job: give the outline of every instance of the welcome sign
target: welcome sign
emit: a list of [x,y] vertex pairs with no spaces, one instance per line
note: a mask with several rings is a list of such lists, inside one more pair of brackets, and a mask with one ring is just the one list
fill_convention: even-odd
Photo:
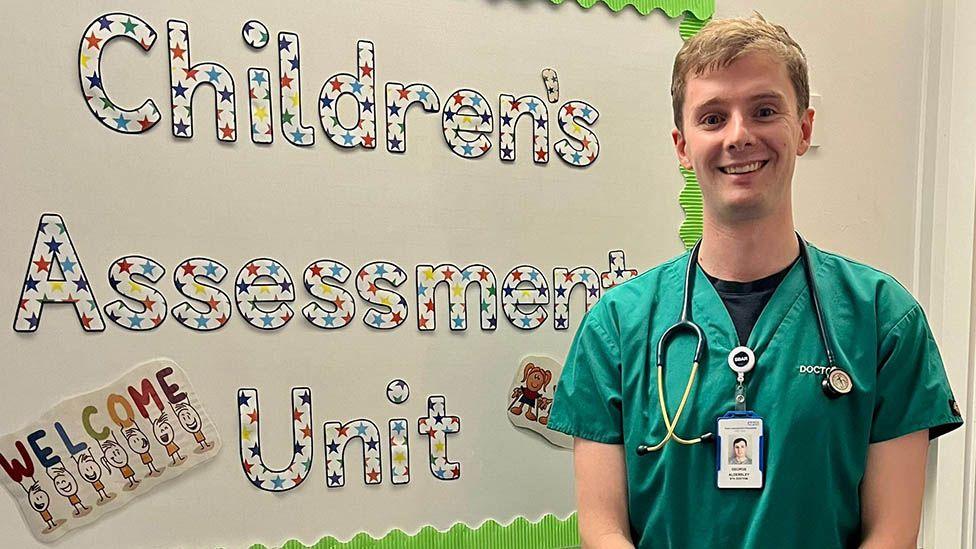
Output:
[[[30,105],[4,120],[8,146],[5,201],[15,207],[1,222],[8,241],[0,262],[0,295],[7,295],[12,324],[0,341],[33,370],[14,365],[0,409],[8,432],[29,424],[0,441],[5,481],[40,540],[54,539],[77,525],[92,524],[71,537],[80,544],[118,532],[178,545],[349,539],[360,533],[403,540],[429,525],[441,533],[462,522],[474,540],[487,519],[525,535],[542,516],[572,532],[571,456],[544,427],[563,358],[583,314],[609,290],[680,250],[682,179],[670,149],[670,63],[685,33],[712,13],[697,2],[640,2],[622,12],[538,3],[470,2],[423,5],[400,1],[349,6],[333,3],[132,6],[96,4],[55,14],[53,6],[14,10],[22,22],[59,21],[37,33],[18,26],[10,55],[31,66],[38,86],[4,91],[9,103]],[[145,500],[175,500],[166,528],[141,504],[130,506],[126,520],[93,520],[154,484],[190,469],[173,463],[210,463],[185,479],[207,495],[207,512],[179,490],[162,490]],[[191,376],[203,442],[182,421],[190,419],[172,385],[187,386]],[[174,357],[173,375],[120,373],[152,356]],[[113,378],[120,381],[94,396],[65,414],[57,401]],[[31,506],[34,487],[50,496],[44,511]],[[148,452],[133,450],[134,428],[146,436]],[[58,487],[67,472],[75,479],[73,497]],[[35,121],[61,132],[22,132]],[[217,453],[220,439],[233,441],[234,451]],[[85,474],[97,465],[102,490]],[[112,440],[131,458],[127,472]],[[153,429],[172,432],[172,441],[162,442]]]
[[[220,446],[219,436],[181,369],[172,361],[161,359],[142,364],[105,388],[62,402],[31,427],[0,438],[2,448],[16,448],[10,459],[0,454],[4,485],[17,501],[32,533],[41,541],[52,541],[70,530],[89,523],[105,512],[121,507],[130,499],[213,457]],[[64,498],[66,505],[52,503],[52,496]]]

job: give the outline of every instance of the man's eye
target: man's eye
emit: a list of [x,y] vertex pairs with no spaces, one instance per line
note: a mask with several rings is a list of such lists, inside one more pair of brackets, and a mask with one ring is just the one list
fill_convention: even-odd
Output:
[[762,107],[757,112],[758,117],[769,117],[775,115],[776,111],[769,107]]
[[721,122],[721,117],[716,114],[707,115],[702,118],[702,124],[710,126],[716,125]]

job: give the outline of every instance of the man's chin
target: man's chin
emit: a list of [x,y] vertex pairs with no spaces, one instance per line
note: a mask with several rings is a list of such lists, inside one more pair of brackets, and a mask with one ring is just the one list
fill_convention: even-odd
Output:
[[723,197],[722,201],[717,207],[709,208],[706,202],[705,209],[711,211],[717,219],[728,222],[740,222],[763,218],[768,214],[768,209],[761,197],[751,194],[748,196],[744,195],[731,197]]

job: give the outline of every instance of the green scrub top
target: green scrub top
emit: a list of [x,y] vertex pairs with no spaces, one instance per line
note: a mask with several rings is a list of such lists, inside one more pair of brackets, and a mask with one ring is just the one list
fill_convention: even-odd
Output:
[[[858,547],[861,531],[860,484],[864,476],[868,445],[928,428],[932,439],[962,425],[932,332],[918,303],[896,280],[878,270],[808,245],[809,255],[836,364],[852,375],[854,391],[837,399],[828,399],[822,391],[820,370],[827,363],[800,260],[793,266],[764,308],[746,344],[756,353],[756,366],[745,376],[747,406],[765,419],[765,486],[761,489],[717,489],[716,450],[713,442],[687,446],[670,441],[662,450],[638,458],[636,446],[657,443],[666,435],[657,393],[656,346],[664,331],[679,319],[688,252],[607,292],[585,317],[575,337],[558,384],[548,427],[576,437],[624,446],[631,534],[638,547],[786,547],[797,548]],[[726,363],[730,351],[739,345],[734,325],[721,299],[699,267],[694,283],[692,318],[705,332],[706,348],[689,400],[675,431],[683,439],[716,430],[716,418],[733,409],[736,377]],[[670,342],[665,357],[665,401],[673,418],[688,379],[696,339],[684,332]]]

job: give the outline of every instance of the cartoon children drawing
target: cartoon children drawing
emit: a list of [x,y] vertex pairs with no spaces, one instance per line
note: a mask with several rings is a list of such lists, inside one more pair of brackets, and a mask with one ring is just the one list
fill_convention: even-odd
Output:
[[43,531],[43,533],[49,533],[65,521],[61,520],[56,522],[53,518],[49,509],[50,501],[50,497],[46,491],[42,489],[39,483],[30,479],[33,481],[29,488],[25,487],[31,507],[40,514],[47,527]]
[[200,416],[193,406],[190,403],[188,398],[174,405],[171,405],[178,420],[184,430],[193,435],[194,439],[200,446],[196,451],[198,454],[210,450],[214,444],[208,441],[202,431],[202,424]]
[[142,462],[149,470],[148,476],[157,476],[161,475],[161,471],[156,469],[153,463],[153,458],[150,452],[150,443],[148,438],[136,423],[131,423],[129,426],[122,429],[123,435],[130,449],[135,453],[139,454]]
[[513,391],[512,398],[514,399],[510,405],[509,410],[513,415],[521,415],[526,404],[528,408],[524,417],[530,421],[538,421],[541,425],[546,425],[548,421],[548,416],[539,418],[539,400],[545,392],[552,378],[552,372],[539,367],[529,361],[524,369],[521,387],[516,387]]
[[129,484],[122,489],[129,491],[135,489],[140,481],[135,479],[135,472],[129,464],[129,455],[117,440],[113,432],[112,437],[98,442],[103,455],[101,462],[111,475],[113,467],[119,470],[124,478]]
[[56,491],[61,495],[67,498],[74,509],[73,514],[76,516],[81,516],[91,511],[91,508],[85,506],[78,495],[78,484],[75,478],[65,467],[63,463],[59,463],[45,469],[48,475],[53,481]]
[[185,459],[179,454],[180,448],[174,440],[174,433],[172,425],[169,423],[167,414],[164,412],[152,422],[154,438],[165,447],[168,455],[172,460],[172,465],[180,465]]
[[74,458],[79,473],[84,480],[91,484],[99,497],[98,504],[100,504],[115,497],[114,493],[110,494],[106,492],[104,483],[101,482],[102,470],[98,463],[93,456],[91,449],[71,456]]

